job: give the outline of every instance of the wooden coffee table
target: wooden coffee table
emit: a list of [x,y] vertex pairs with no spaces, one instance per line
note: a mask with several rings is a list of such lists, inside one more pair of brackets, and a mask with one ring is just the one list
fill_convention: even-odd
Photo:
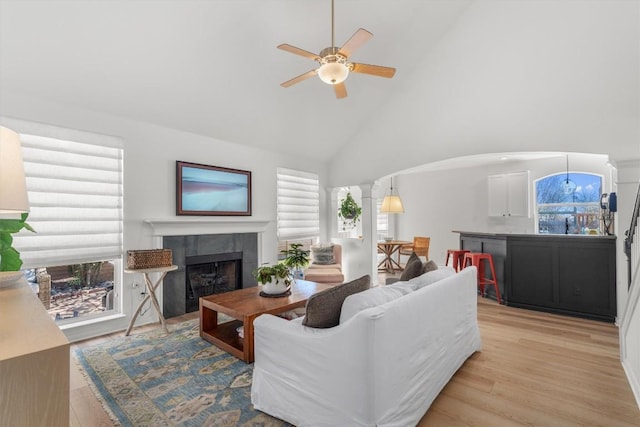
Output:
[[[263,297],[259,295],[261,287],[257,286],[199,298],[200,328],[200,337],[248,363],[254,362],[254,335],[253,322],[255,318],[262,314],[277,314],[304,306],[311,295],[334,286],[297,279],[291,288],[291,295],[277,298]],[[218,313],[223,313],[237,320],[218,324]],[[244,326],[244,339],[239,339],[237,331],[238,326]]]

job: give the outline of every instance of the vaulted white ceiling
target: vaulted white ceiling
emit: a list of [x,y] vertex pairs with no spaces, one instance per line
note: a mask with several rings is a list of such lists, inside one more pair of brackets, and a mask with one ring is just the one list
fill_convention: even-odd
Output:
[[397,67],[393,80],[353,73],[347,80],[348,98],[337,101],[331,87],[314,78],[285,89],[278,84],[316,67],[313,61],[276,49],[283,42],[317,53],[331,44],[330,0],[148,0],[38,1],[0,0],[0,112],[4,93],[19,94],[160,125],[227,141],[314,158],[329,165],[333,185],[356,184],[433,161],[478,154],[524,151],[559,151],[607,154],[615,159],[640,159],[640,0],[336,0],[336,45],[341,45],[361,26],[375,36],[352,56],[352,61]]
[[337,100],[331,87],[314,78],[287,89],[281,87],[280,83],[317,67],[316,62],[276,49],[277,44],[286,43],[317,53],[331,44],[331,0],[284,0],[64,1],[12,1],[0,0],[0,90],[18,92],[96,111],[104,112],[243,144],[296,153],[325,161],[335,154],[367,120],[376,106],[386,101],[426,53],[442,36],[469,4],[470,0],[413,1],[403,0],[337,0],[335,5],[336,45],[341,46],[360,26],[372,32],[374,38],[353,54],[352,61],[397,67],[397,75],[391,80],[362,74],[350,76],[347,81],[348,99]]

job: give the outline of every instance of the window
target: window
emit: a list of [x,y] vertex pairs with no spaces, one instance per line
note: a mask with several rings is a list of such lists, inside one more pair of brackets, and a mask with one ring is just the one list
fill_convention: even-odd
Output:
[[602,187],[602,177],[597,175],[584,173],[569,173],[568,177],[571,182],[575,183],[575,191],[564,191],[563,184],[567,180],[567,173],[562,173],[542,178],[536,181],[535,187],[536,191],[536,209],[538,233],[561,234],[580,234],[587,233],[593,230],[600,235],[600,207],[599,203]]
[[383,199],[379,198],[377,201],[377,205],[376,209],[377,215],[377,241],[384,240],[389,234],[389,213],[380,213],[381,210]]
[[291,243],[310,239],[314,241],[319,237],[319,180],[316,174],[288,169],[277,168],[277,234],[280,246],[287,246],[287,242]]
[[49,311],[57,320],[76,319],[81,316],[98,315],[115,307],[113,300],[121,268],[123,219],[122,214],[123,195],[122,174],[123,151],[122,141],[118,138],[20,121],[11,121],[13,129],[20,129],[30,206],[30,212],[27,221],[37,232],[33,233],[24,230],[15,236],[14,246],[20,251],[27,279],[35,284],[36,273],[42,274],[46,268],[51,279],[50,288],[38,289],[44,302],[43,295],[50,292]]

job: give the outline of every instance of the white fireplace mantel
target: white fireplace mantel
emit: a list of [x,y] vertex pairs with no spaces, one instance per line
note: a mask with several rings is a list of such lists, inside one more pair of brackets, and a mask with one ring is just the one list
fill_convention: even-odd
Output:
[[144,219],[143,222],[151,227],[153,236],[171,236],[190,235],[213,234],[242,233],[261,233],[265,231],[270,223],[275,222],[275,220],[239,220],[235,218],[231,219],[221,218],[209,218],[198,217],[194,218],[170,218]]

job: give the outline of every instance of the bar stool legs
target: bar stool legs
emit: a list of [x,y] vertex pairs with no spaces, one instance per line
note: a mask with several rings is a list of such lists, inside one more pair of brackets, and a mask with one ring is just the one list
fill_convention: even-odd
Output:
[[460,271],[464,267],[463,262],[464,264],[464,254],[471,252],[468,250],[453,250],[449,249],[451,250],[447,250],[447,254],[445,262],[445,266],[448,265],[449,259],[452,258],[452,266],[456,272]]
[[[492,255],[487,253],[468,253],[464,254],[463,268],[471,265],[477,267],[477,280],[478,286],[483,297],[485,294],[485,285],[493,285],[494,287],[498,303],[501,304],[501,297],[496,275]],[[492,276],[489,278],[485,276],[485,261],[487,262]]]

